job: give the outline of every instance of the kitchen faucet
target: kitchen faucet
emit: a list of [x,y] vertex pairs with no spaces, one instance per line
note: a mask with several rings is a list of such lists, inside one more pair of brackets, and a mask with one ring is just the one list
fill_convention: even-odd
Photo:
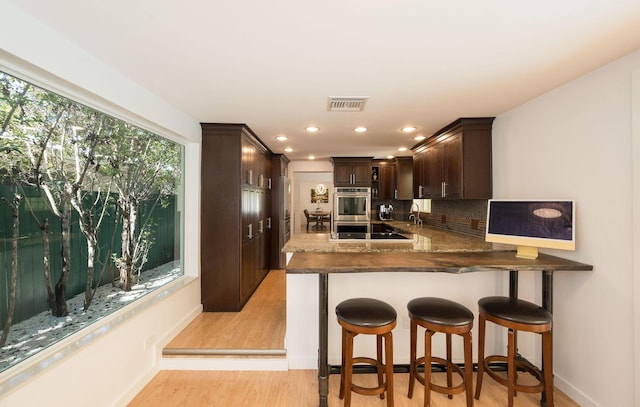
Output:
[[[422,225],[422,220],[420,217],[420,207],[417,203],[413,203],[410,209],[409,220],[413,219],[414,224],[418,224]],[[417,209],[417,214],[416,216],[413,212],[414,205]]]

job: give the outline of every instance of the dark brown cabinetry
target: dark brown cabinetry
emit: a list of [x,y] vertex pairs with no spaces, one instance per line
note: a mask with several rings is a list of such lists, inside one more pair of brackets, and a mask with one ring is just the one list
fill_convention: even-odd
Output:
[[488,199],[492,197],[492,184],[491,133],[493,118],[461,118],[442,129],[426,140],[413,148],[414,154],[413,171],[414,169],[413,189],[415,198],[444,199]]
[[371,165],[372,157],[333,157],[332,159],[334,170],[334,186],[358,186],[371,187]]
[[411,200],[413,197],[413,168],[412,157],[398,157],[391,160],[373,160],[372,165],[372,197],[379,199],[404,200]]
[[372,198],[381,200],[394,199],[395,191],[395,162],[392,160],[373,160],[371,170],[372,175],[371,180],[371,190]]
[[204,311],[239,311],[250,297],[270,268],[270,253],[272,216],[271,209],[271,153],[247,126],[240,124],[225,124],[203,123],[201,177],[201,294]]
[[396,157],[395,182],[395,192],[394,199],[399,200],[409,200],[413,199],[413,161],[412,157]]

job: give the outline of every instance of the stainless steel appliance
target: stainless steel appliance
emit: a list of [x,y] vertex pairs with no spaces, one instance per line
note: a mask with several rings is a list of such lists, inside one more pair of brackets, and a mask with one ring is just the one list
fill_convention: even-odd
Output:
[[[279,232],[278,237],[279,243],[278,247],[281,248],[289,241],[291,234],[290,209],[291,195],[291,182],[287,176],[280,176],[280,185],[283,191],[280,191],[282,200],[282,205],[280,211],[280,224],[278,230]],[[282,269],[286,267],[286,254],[281,252],[278,249],[277,257],[278,255],[277,266]],[[276,264],[276,261],[271,263]],[[277,255],[272,253],[273,256]]]
[[391,204],[380,204],[378,208],[378,216],[380,220],[390,220],[392,219],[393,207]]
[[371,189],[368,187],[336,187],[334,190],[334,201],[332,223],[332,231],[336,232],[342,230],[349,229],[353,231],[358,230],[364,230],[366,234],[369,230]]

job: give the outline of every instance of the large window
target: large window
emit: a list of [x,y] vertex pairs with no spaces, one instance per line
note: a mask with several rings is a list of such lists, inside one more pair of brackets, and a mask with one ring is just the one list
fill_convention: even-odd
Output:
[[0,73],[0,371],[7,369],[53,344],[116,311],[182,275],[181,246],[182,229],[183,146],[158,135],[7,74]]

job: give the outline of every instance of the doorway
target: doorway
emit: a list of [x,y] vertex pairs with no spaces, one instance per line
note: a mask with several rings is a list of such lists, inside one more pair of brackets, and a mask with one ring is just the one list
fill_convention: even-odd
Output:
[[[292,229],[293,233],[324,232],[328,232],[328,229],[318,231],[311,228],[307,229],[307,220],[304,211],[305,209],[312,213],[317,210],[325,212],[331,212],[333,205],[333,173],[329,171],[294,171],[292,181],[292,209]],[[326,190],[325,199],[318,200],[316,190],[319,185],[323,185]]]

